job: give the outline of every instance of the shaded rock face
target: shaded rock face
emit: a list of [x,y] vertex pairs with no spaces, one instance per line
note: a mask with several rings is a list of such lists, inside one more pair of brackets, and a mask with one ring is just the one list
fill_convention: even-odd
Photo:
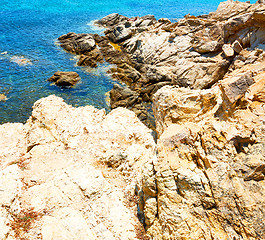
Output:
[[156,158],[155,153],[156,146],[149,129],[144,126],[137,118],[133,112],[123,108],[117,108],[107,115],[104,110],[98,110],[91,106],[76,108],[69,106],[60,97],[50,96],[37,101],[34,105],[32,115],[26,124],[4,124],[0,126],[0,187],[0,212],[1,216],[0,233],[1,239],[98,239],[144,239],[144,230],[137,217],[136,198],[134,194],[136,182],[141,182],[141,173],[144,166],[148,166]]
[[56,83],[54,84],[61,87],[65,87],[74,86],[80,79],[79,75],[75,72],[55,72],[53,76],[48,79],[48,81]]

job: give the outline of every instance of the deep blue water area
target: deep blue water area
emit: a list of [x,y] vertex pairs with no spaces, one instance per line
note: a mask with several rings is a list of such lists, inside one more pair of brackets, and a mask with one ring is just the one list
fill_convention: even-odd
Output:
[[[110,13],[117,12],[129,17],[136,16],[142,16],[148,14],[153,14],[157,18],[166,17],[172,20],[180,18],[189,13],[193,15],[205,14],[216,10],[219,0],[138,0],[134,1],[130,0],[113,1],[107,0],[0,0],[0,94],[4,93],[7,97],[7,101],[0,101],[0,124],[6,122],[25,122],[30,115],[33,103],[40,98],[53,94],[63,97],[66,102],[75,106],[83,106],[89,104],[99,108],[104,108],[109,109],[106,99],[106,94],[112,87],[113,81],[106,73],[106,69],[110,66],[107,64],[100,65],[98,69],[92,70],[88,68],[76,66],[76,60],[74,55],[65,52],[57,45],[56,40],[60,35],[70,32],[83,33],[100,33],[102,30],[96,28],[91,25],[91,21],[97,19],[101,18]],[[82,80],[75,87],[67,89],[61,89],[46,80],[57,71],[76,71],[80,76]]]

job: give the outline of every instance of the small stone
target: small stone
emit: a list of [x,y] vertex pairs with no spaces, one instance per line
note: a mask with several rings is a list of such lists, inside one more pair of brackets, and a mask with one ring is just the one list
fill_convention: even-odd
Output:
[[237,53],[240,53],[243,49],[243,48],[240,43],[236,40],[237,41],[233,42],[232,46],[233,50]]
[[223,51],[226,57],[230,57],[234,56],[234,50],[231,46],[230,44],[224,44],[222,48]]
[[6,101],[7,99],[8,98],[4,95],[6,94],[0,94],[0,101]]

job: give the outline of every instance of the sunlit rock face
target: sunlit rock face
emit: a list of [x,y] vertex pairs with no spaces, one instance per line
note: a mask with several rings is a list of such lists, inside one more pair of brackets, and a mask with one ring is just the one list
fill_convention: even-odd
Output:
[[[110,72],[128,83],[127,87],[115,85],[110,94],[113,110],[108,114],[91,106],[75,108],[64,103],[63,99],[53,96],[41,99],[34,104],[32,115],[25,124],[5,124],[0,126],[0,239],[149,239],[205,239],[210,240],[265,239],[264,195],[265,191],[265,105],[264,13],[265,5],[228,1],[220,4],[216,12],[196,17],[188,15],[174,24],[166,19],[156,20],[151,16],[129,19],[118,14],[109,15],[96,23],[106,26],[105,36],[68,34],[60,38],[74,54],[83,54],[78,61],[89,60],[94,56],[90,63],[95,67],[103,58],[116,66]],[[157,139],[152,138],[155,134],[140,121],[145,119],[142,102],[153,104]],[[119,106],[131,108],[135,113]],[[72,45],[72,40],[80,43]]]
[[[122,108],[115,109],[107,115],[104,110],[98,110],[91,106],[76,108],[69,106],[61,98],[50,96],[37,101],[34,105],[32,115],[25,125],[21,124],[5,124],[0,126],[1,140],[1,170],[0,174],[1,192],[1,216],[3,220],[1,224],[1,237],[9,239],[24,237],[30,239],[36,239],[40,236],[44,239],[115,239],[123,238],[130,239],[138,239],[138,235],[144,235],[144,230],[137,217],[137,210],[135,192],[136,183],[141,182],[141,173],[143,168],[154,160],[156,146],[150,130],[143,125],[133,112]],[[20,229],[24,222],[28,219],[27,228]]]
[[[224,78],[211,88],[206,90],[193,90],[185,88],[169,87],[164,87],[157,92],[154,97],[154,110],[159,137],[158,142],[158,161],[154,164],[156,188],[156,193],[151,196],[156,199],[156,204],[152,209],[156,209],[155,217],[148,217],[148,233],[155,238],[170,239],[264,239],[264,216],[263,209],[265,205],[264,199],[265,189],[264,175],[265,171],[265,128],[264,121],[265,111],[263,95],[264,89],[264,71],[265,61],[255,64],[247,65],[228,74]],[[146,212],[151,208],[146,202]],[[148,189],[145,195],[149,196]]]

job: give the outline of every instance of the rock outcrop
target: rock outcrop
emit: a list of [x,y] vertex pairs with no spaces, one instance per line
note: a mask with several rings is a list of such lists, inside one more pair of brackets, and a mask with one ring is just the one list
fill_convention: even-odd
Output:
[[55,73],[54,74],[54,75],[47,80],[54,83],[56,85],[62,87],[70,87],[75,85],[80,79],[78,73],[74,72],[63,72],[59,71]]
[[[143,115],[149,115],[146,107],[151,100],[154,93],[163,86],[170,85],[195,89],[207,89],[224,78],[225,74],[232,70],[243,65],[262,60],[265,41],[264,14],[265,9],[263,4],[251,4],[246,2],[228,1],[220,4],[216,12],[196,17],[189,14],[177,22],[172,22],[167,19],[156,20],[153,16],[148,15],[143,17],[128,18],[117,13],[109,15],[94,23],[106,28],[104,37],[93,34],[89,35],[97,44],[96,49],[91,51],[92,56],[85,57],[89,52],[71,51],[78,54],[82,54],[78,64],[94,67],[104,60],[116,65],[110,72],[114,79],[127,84],[133,91],[137,92],[138,98],[130,109]],[[75,45],[76,39],[86,39],[88,34],[77,34],[70,33],[59,38],[62,47],[69,51],[68,45]],[[111,102],[112,108],[124,105],[124,101],[117,101],[113,98]],[[133,107],[140,104],[143,110],[139,112],[139,107]],[[68,46],[64,45],[67,38]],[[246,51],[250,53],[247,57]],[[255,52],[255,48],[260,49]]]
[[[248,64],[225,75],[224,79],[220,81],[209,89],[202,90],[167,86],[157,91],[153,99],[158,137],[158,161],[154,164],[153,169],[145,172],[143,186],[150,186],[150,175],[156,184],[156,188],[152,187],[143,188],[143,195],[146,200],[150,197],[155,199],[151,208],[148,202],[144,202],[142,210],[145,214],[148,232],[152,239],[265,239],[264,215],[265,173],[264,169],[265,163],[265,134],[265,117],[264,98],[256,97],[264,94],[264,73],[265,60],[254,64]],[[150,195],[150,189],[154,192]]]
[[1,161],[0,170],[0,210],[1,216],[0,239],[144,239],[144,230],[137,217],[136,198],[134,194],[136,182],[140,180],[142,170],[145,165],[150,165],[155,159],[155,152],[156,146],[149,129],[144,126],[137,118],[134,113],[122,108],[117,108],[107,115],[104,110],[98,110],[91,106],[74,108],[64,103],[62,99],[55,96],[51,96],[40,100],[35,103],[31,117],[26,124],[4,124],[0,126],[0,157]]

